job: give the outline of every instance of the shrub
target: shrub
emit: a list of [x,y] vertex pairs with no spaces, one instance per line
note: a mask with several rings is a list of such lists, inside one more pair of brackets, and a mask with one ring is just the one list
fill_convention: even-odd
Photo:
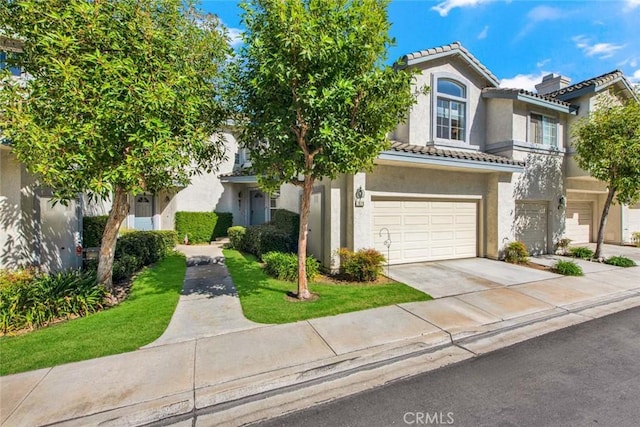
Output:
[[594,256],[594,251],[586,247],[572,247],[568,249],[568,255],[572,257],[583,259],[590,259]]
[[574,276],[582,276],[583,274],[582,268],[573,261],[564,261],[560,260],[555,263],[553,267],[553,271],[563,275]]
[[18,279],[14,273],[3,274],[2,285],[0,289],[0,330],[4,333],[9,333],[26,328],[31,329],[45,325],[57,319],[83,316],[96,311],[104,306],[107,293],[104,287],[96,284],[95,274],[77,271],[68,271],[51,275],[27,273],[17,273]]
[[375,281],[382,272],[383,264],[386,259],[380,252],[374,249],[362,249],[354,253],[346,248],[340,248],[337,253],[340,258],[340,272],[352,280],[360,282],[367,281]]
[[200,212],[190,212],[180,211],[175,213],[175,230],[180,239],[183,239],[185,235],[188,236],[189,243],[208,243],[221,236],[225,236],[227,230],[232,224],[232,213]]
[[279,229],[284,231],[292,237],[293,241],[297,241],[298,236],[299,232],[299,226],[300,222],[299,215],[293,212],[283,209],[279,209],[272,212],[271,224]]
[[83,247],[87,248],[90,247],[99,247],[101,243],[102,236],[107,222],[108,216],[95,216],[93,217],[83,217],[83,224],[82,228],[83,234]]
[[524,263],[528,262],[528,258],[529,254],[526,247],[524,243],[520,241],[515,241],[508,243],[504,250],[505,261],[511,263],[517,264],[518,263]]
[[229,237],[230,243],[230,247],[234,249],[241,250],[242,241],[244,236],[246,232],[246,228],[242,226],[235,226],[228,228],[227,233]]
[[172,251],[175,245],[177,238],[176,231],[134,231],[121,235],[117,241],[115,253],[115,258],[118,259],[125,255],[134,256],[139,258],[141,266],[150,265],[162,259]]
[[[297,282],[298,278],[298,254],[277,252],[272,251],[264,254],[262,258],[265,263],[265,269],[266,273],[280,280],[283,280],[291,282]],[[306,276],[309,281],[313,280],[319,273],[320,266],[318,261],[311,256],[307,256],[306,261]]]
[[263,225],[251,226],[247,227],[243,238],[240,244],[239,250],[256,255],[260,260],[263,254],[273,251],[286,253],[294,251],[295,246],[290,235],[284,231],[272,225],[265,224]]
[[638,232],[632,232],[632,240],[638,248],[639,246],[640,248],[640,231],[636,231]]
[[631,267],[636,266],[636,263],[632,260],[623,256],[614,256],[609,258],[604,261],[607,264],[616,266],[621,267]]

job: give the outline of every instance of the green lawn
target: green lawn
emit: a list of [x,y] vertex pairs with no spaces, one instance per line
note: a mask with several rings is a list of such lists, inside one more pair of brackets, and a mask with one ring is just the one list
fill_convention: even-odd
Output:
[[378,284],[332,284],[310,283],[310,291],[319,294],[319,299],[308,302],[292,302],[286,299],[286,292],[297,292],[297,284],[278,280],[266,275],[255,257],[228,249],[224,250],[225,262],[238,292],[245,317],[253,321],[263,323],[287,323],[312,318],[326,316],[413,301],[423,301],[432,299],[429,295],[401,283]]
[[175,309],[182,288],[186,267],[185,257],[177,254],[170,256],[139,274],[133,282],[131,293],[125,302],[115,307],[83,318],[76,319],[19,336],[0,338],[0,375],[20,372],[135,350],[157,339],[165,330]]

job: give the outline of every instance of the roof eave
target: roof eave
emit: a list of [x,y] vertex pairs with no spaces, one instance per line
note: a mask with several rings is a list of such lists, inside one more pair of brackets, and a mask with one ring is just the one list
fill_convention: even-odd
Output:
[[469,65],[471,65],[474,70],[485,78],[489,82],[497,88],[499,85],[499,81],[480,67],[476,63],[472,58],[460,49],[455,49],[449,51],[439,52],[416,58],[408,59],[407,55],[402,58],[406,58],[405,62],[406,66],[411,66],[453,55],[459,55],[463,57]]
[[491,98],[512,99],[543,107],[568,114],[575,114],[575,112],[570,105],[563,105],[556,102],[550,101],[537,97],[526,94],[513,92],[513,93],[504,92],[484,91],[482,96],[486,98]]
[[524,166],[519,165],[479,161],[475,160],[432,156],[416,153],[396,151],[397,150],[388,150],[383,152],[377,157],[381,160],[394,161],[423,164],[480,170],[506,172],[524,172]]

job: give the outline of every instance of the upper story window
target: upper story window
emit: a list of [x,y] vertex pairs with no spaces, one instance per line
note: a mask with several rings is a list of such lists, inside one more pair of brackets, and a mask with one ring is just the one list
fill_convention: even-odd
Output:
[[8,68],[12,76],[20,76],[21,74],[21,70],[19,67],[15,66],[11,66],[7,63],[9,58],[13,55],[15,55],[15,53],[11,52],[0,51],[0,70],[4,70],[4,69]]
[[529,142],[550,147],[558,147],[557,119],[555,118],[535,113],[530,113],[529,136]]
[[466,87],[462,84],[452,79],[444,78],[437,79],[436,92],[437,99],[436,112],[436,137],[440,139],[462,141],[466,141],[466,118],[467,94]]

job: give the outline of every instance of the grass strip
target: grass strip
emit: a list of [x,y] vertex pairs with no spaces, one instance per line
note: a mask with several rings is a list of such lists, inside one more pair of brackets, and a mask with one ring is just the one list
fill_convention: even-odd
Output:
[[22,372],[61,364],[132,351],[157,339],[167,327],[177,304],[182,287],[186,268],[185,256],[178,254],[174,254],[144,270],[134,279],[129,297],[119,305],[104,311],[17,336],[0,337],[0,375]]
[[433,298],[418,290],[401,283],[373,284],[362,283],[344,284],[334,284],[313,282],[309,286],[310,291],[319,295],[317,301],[293,302],[286,297],[287,292],[296,292],[297,284],[275,279],[265,274],[262,267],[252,255],[243,254],[234,250],[224,249],[225,261],[238,292],[245,317],[258,323],[288,323],[308,319],[415,301],[425,301]]

